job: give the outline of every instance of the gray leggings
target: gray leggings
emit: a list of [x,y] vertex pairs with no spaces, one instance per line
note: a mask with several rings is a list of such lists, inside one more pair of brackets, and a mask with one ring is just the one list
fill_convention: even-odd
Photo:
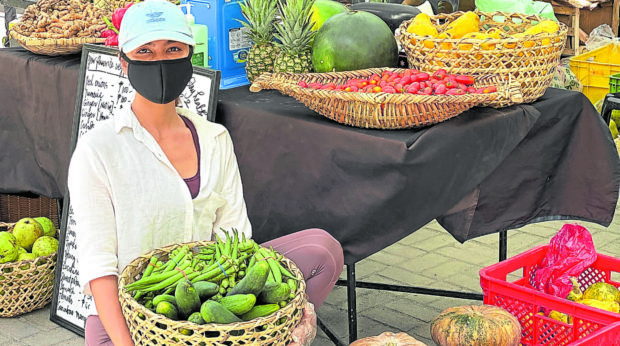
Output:
[[[340,243],[327,232],[320,229],[308,229],[277,238],[262,245],[267,247],[271,246],[276,250],[293,261],[303,274],[307,285],[306,290],[309,301],[318,309],[332,290],[342,271],[344,263],[343,252]],[[88,346],[102,345],[109,346],[113,345],[98,316],[92,315],[87,318],[85,329],[85,341]]]

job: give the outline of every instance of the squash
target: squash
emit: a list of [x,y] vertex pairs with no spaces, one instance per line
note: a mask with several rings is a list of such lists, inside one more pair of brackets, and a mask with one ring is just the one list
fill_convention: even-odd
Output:
[[431,321],[431,337],[436,344],[442,346],[519,346],[521,338],[521,327],[517,318],[502,308],[489,305],[472,305],[468,306],[460,306],[448,308],[442,312]]
[[359,339],[350,344],[349,346],[405,346],[403,345],[412,346],[428,346],[405,333],[401,332],[397,334],[390,332],[385,332],[377,336],[373,336]]
[[605,282],[598,282],[589,286],[583,293],[583,299],[594,299],[602,301],[610,301],[620,303],[620,290],[613,285]]

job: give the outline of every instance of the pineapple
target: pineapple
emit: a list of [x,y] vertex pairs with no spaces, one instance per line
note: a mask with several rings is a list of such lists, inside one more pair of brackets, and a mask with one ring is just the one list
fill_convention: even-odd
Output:
[[247,0],[239,2],[243,15],[248,22],[240,21],[243,26],[248,29],[247,35],[253,41],[253,45],[249,50],[245,68],[248,80],[251,82],[263,72],[272,72],[276,50],[274,44],[274,25],[277,6],[277,0]]
[[277,43],[279,50],[274,63],[274,72],[306,73],[312,71],[311,48],[311,43],[316,32],[312,29],[313,25],[311,18],[311,10],[315,0],[278,0],[278,3],[281,16],[281,22],[276,23],[276,31],[275,36],[278,41]]

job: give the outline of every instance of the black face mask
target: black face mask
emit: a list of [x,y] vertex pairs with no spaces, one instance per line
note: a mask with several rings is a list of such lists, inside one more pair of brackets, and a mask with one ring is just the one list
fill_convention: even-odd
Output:
[[128,78],[135,91],[151,102],[161,104],[166,104],[171,102],[181,95],[193,75],[193,67],[191,61],[193,50],[191,46],[188,57],[171,60],[162,60],[150,61],[132,60],[127,57],[124,52],[120,52],[122,58],[128,62]]

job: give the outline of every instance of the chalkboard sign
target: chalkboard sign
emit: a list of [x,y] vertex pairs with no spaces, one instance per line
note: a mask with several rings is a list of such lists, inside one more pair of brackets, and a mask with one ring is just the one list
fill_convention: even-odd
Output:
[[[72,152],[81,136],[96,126],[97,122],[110,118],[116,112],[130,106],[135,92],[121,69],[118,52],[115,48],[87,44],[83,47],[72,133]],[[94,303],[91,296],[84,295],[78,281],[78,260],[76,250],[75,220],[74,219],[68,191],[66,191],[64,200],[56,271],[53,296],[50,311],[50,319],[61,326],[83,336],[86,313]],[[210,121],[214,121],[219,87],[221,75],[220,71],[194,67],[194,74],[180,98],[179,107],[189,109]]]

